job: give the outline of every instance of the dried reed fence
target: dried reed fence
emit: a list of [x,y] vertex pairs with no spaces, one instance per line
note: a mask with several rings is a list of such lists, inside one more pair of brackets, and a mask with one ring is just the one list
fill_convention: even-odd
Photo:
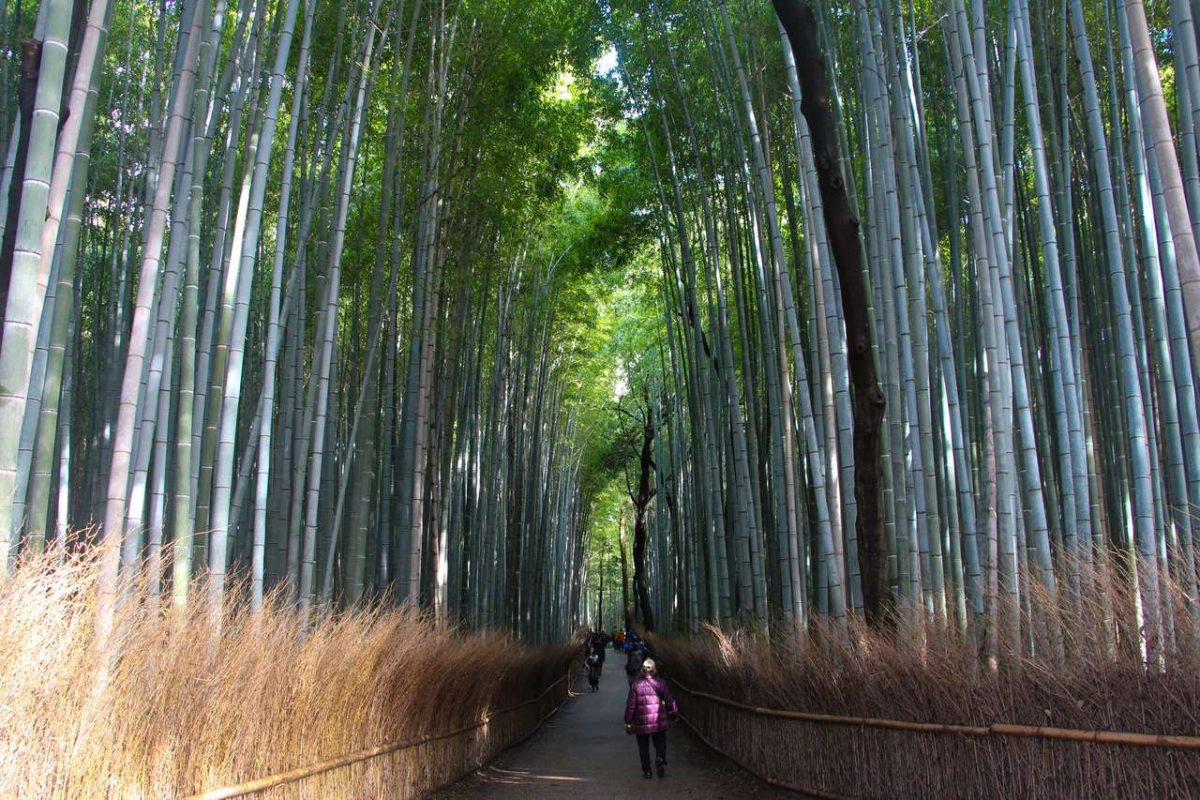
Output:
[[413,744],[252,795],[262,798],[418,797],[475,769],[529,733],[565,696],[573,648],[527,649],[501,637],[439,629],[410,610],[371,610],[328,617],[304,636],[298,620],[277,597],[257,616],[235,601],[226,610],[218,633],[201,603],[183,612],[145,602],[126,602],[117,623],[116,658],[102,655],[95,638],[96,567],[85,559],[59,565],[48,559],[21,566],[0,592],[0,798],[178,798],[302,768],[384,744]]
[[[366,766],[366,762],[424,748],[436,747],[444,751],[447,742],[466,736],[479,745],[478,731],[486,727],[491,731],[493,740],[504,743],[499,749],[490,752],[480,761],[470,760],[471,767],[429,787],[439,788],[455,782],[505,749],[529,737],[556,711],[569,693],[570,673],[563,675],[535,697],[506,707],[489,711],[479,721],[447,731],[375,746],[284,772],[202,792],[186,800],[227,800],[255,795],[264,796],[281,788],[337,771]],[[534,715],[527,723],[510,723],[511,735],[501,736],[495,732],[503,729],[500,720],[511,719],[517,714]],[[345,784],[335,780],[334,787],[346,792]],[[544,714],[539,711],[549,702],[554,704]]]
[[[909,622],[888,633],[855,629],[848,638],[819,622],[808,635],[768,641],[745,633],[727,634],[713,628],[701,637],[650,639],[665,676],[673,680],[685,720],[713,747],[765,779],[822,797],[887,798],[1168,798],[1200,796],[1200,749],[1193,748],[1200,733],[1200,655],[1191,647],[1168,654],[1153,668],[1147,668],[1137,648],[1113,647],[1093,624],[1114,630],[1113,620],[1086,619],[1087,614],[1066,620],[1053,647],[1038,639],[1023,652],[982,661],[974,644],[940,627]],[[1130,736],[1130,743],[1073,741],[1033,730],[1040,727],[1183,737],[1171,747]]]

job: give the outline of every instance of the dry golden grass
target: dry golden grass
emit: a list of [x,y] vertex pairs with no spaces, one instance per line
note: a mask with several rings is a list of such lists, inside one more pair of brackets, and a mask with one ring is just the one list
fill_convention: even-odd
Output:
[[[145,602],[125,602],[116,625],[117,635],[108,655],[100,651],[95,634],[96,564],[80,559],[61,565],[48,558],[20,566],[0,591],[0,798],[174,798],[291,769],[392,741],[420,739],[479,722],[491,712],[535,697],[568,670],[573,651],[570,647],[530,650],[501,637],[442,630],[409,609],[363,611],[326,618],[305,636],[298,620],[277,597],[255,616],[236,599],[223,615],[219,634],[201,603],[182,613]],[[475,768],[530,731],[567,691],[564,683],[537,702],[497,716],[470,733],[400,751],[256,796],[285,798],[416,797]]]
[[[1026,613],[1026,634],[1018,650],[983,659],[977,641],[911,614],[902,614],[892,629],[876,632],[856,625],[847,637],[826,621],[818,621],[805,636],[777,636],[774,643],[748,633],[726,633],[714,628],[698,637],[651,639],[664,673],[688,687],[759,707],[847,716],[986,727],[993,723],[1200,736],[1200,653],[1191,638],[1182,636],[1150,667],[1128,632],[1138,630],[1132,613],[1116,619],[1100,603],[1053,603],[1041,592]],[[921,733],[757,716],[679,692],[684,712],[705,737],[757,772],[777,780],[833,794],[860,797],[981,798],[1004,797],[1183,797],[1200,795],[1200,752],[1008,737]],[[1181,623],[1188,613],[1177,592],[1172,611]]]

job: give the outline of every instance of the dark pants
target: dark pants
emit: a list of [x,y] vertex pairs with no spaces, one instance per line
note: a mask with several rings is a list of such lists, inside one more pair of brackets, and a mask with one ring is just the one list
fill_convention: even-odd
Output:
[[650,754],[650,743],[653,739],[656,762],[666,763],[666,731],[661,731],[650,734],[637,734],[636,738],[643,772],[651,771]]

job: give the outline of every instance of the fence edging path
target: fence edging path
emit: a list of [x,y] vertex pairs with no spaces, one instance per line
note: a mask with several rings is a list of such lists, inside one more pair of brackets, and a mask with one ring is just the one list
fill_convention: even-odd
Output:
[[1132,798],[1155,800],[1160,797],[1191,796],[1200,777],[1200,736],[1079,729],[1005,723],[969,725],[873,718],[767,708],[700,691],[674,681],[687,725],[712,749],[771,784],[820,798],[901,798],[956,797],[966,800],[988,800],[993,797]]
[[[568,679],[571,675],[565,674],[535,697],[516,704],[492,711],[476,722],[447,732],[416,739],[410,739],[386,743],[291,770],[236,784],[209,790],[188,796],[185,800],[224,800],[258,793],[334,770],[343,768],[378,757],[430,743],[455,737],[478,729],[488,724],[496,717],[519,710],[539,702]],[[525,739],[562,707],[559,703],[535,724],[529,733],[497,751],[496,755]]]
[[1200,737],[1176,735],[1076,729],[1003,723],[995,723],[985,726],[972,726],[944,723],[926,723],[887,719],[824,714],[813,712],[791,711],[754,706],[705,692],[694,690],[671,678],[671,682],[690,695],[756,715],[821,723],[849,725],[925,733],[962,735],[967,736],[1004,736],[1053,739],[1089,743],[1191,750],[1200,750]]

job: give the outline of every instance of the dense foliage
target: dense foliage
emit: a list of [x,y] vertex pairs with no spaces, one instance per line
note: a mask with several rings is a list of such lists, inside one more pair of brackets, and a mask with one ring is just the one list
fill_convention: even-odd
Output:
[[[187,0],[167,4],[51,1],[6,9],[0,106],[7,302],[0,366],[0,530],[8,553],[103,546],[105,615],[121,601],[120,579],[142,573],[184,605],[193,575],[208,573],[210,600],[220,603],[229,571],[247,574],[253,603],[278,587],[302,610],[410,597],[445,618],[552,639],[599,612],[583,595],[622,585],[619,552],[624,533],[634,615],[685,629],[704,621],[802,629],[816,611],[840,621],[864,608],[859,536],[882,548],[890,607],[974,634],[991,651],[1033,647],[1033,590],[1046,588],[1064,605],[1121,587],[1111,604],[1141,608],[1144,624],[1113,623],[1112,642],[1151,652],[1168,646],[1196,610],[1194,507],[1200,507],[1200,435],[1193,370],[1200,282],[1191,210],[1200,202],[1200,71],[1191,8],[1184,2],[869,3],[859,10],[815,4],[841,158],[814,151],[799,89],[815,54],[803,52],[799,73],[770,6],[748,2],[376,0],[331,5],[297,0]],[[881,526],[860,526],[847,316],[819,175],[845,185],[861,232],[875,363],[886,400]],[[1164,600],[1175,583],[1188,601],[1183,618]],[[15,43],[33,35],[41,60],[24,60]]]

